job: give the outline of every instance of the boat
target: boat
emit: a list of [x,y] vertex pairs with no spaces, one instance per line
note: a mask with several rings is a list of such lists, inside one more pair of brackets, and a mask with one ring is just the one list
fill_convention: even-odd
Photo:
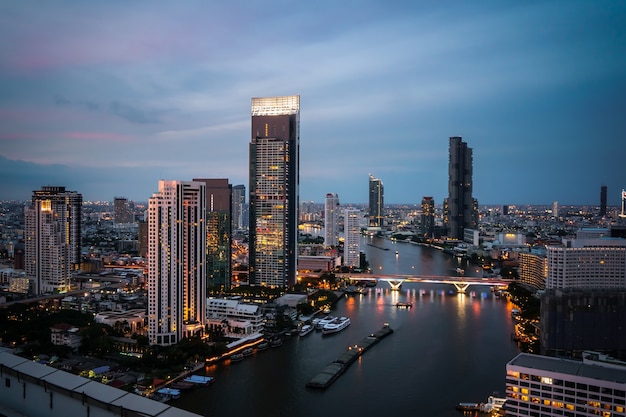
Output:
[[318,321],[315,325],[315,329],[320,330],[322,330],[326,324],[330,323],[331,321],[335,320],[336,317],[332,316],[328,316]]
[[465,270],[459,267],[457,269],[456,267],[456,272],[460,275],[464,275],[465,271]]
[[214,377],[208,376],[194,375],[189,376],[183,379],[184,382],[188,382],[199,385],[207,385],[215,381]]
[[457,404],[456,409],[462,411],[478,411],[480,410],[480,406],[478,403],[468,402],[461,402]]
[[283,344],[283,340],[280,338],[275,338],[270,342],[270,346],[273,347],[278,347],[282,345]]
[[244,359],[244,357],[243,353],[236,353],[232,355],[231,356],[230,358],[232,362],[236,362],[240,361]]
[[195,384],[191,382],[180,381],[176,381],[171,384],[171,387],[178,390],[183,391],[189,390],[194,387]]
[[325,314],[329,314],[331,311],[331,310],[330,306],[328,306],[324,308],[322,312]]
[[341,331],[350,325],[351,321],[349,317],[340,317],[325,325],[322,330],[323,334],[329,334],[336,333]]
[[299,336],[305,336],[309,334],[310,332],[314,330],[313,326],[311,325],[305,324],[307,325],[302,326],[301,330],[300,328]]
[[395,254],[396,256],[400,254],[399,253],[396,249]]
[[253,353],[253,348],[251,347],[247,347],[249,348],[245,348],[242,352],[243,356],[246,357],[251,356]]
[[412,308],[412,303],[408,302],[398,302],[396,305],[397,308]]
[[176,399],[180,398],[180,394],[181,394],[180,390],[167,387],[165,387],[158,390],[157,393],[158,394],[157,399],[158,401],[165,402],[169,401],[171,399]]
[[269,346],[268,342],[264,342],[266,341],[262,342],[257,345],[257,349],[260,350],[265,350],[269,348]]

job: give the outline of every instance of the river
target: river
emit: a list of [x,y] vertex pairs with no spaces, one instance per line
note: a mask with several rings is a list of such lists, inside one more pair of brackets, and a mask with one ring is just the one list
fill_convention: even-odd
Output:
[[[339,301],[331,314],[349,316],[352,324],[340,333],[324,337],[318,330],[302,338],[295,336],[287,340],[281,347],[260,351],[240,362],[214,365],[205,369],[206,374],[215,376],[216,382],[211,385],[188,392],[170,404],[209,417],[246,416],[296,416],[301,417],[390,415],[441,417],[462,415],[454,407],[459,402],[481,402],[494,392],[505,393],[505,364],[520,351],[510,338],[513,328],[510,303],[494,295],[488,287],[470,286],[466,294],[457,294],[452,285],[440,284],[404,283],[400,291],[391,291],[387,283],[381,282],[366,295],[348,295]],[[435,249],[407,243],[363,237],[362,246],[373,272],[377,270],[384,274],[455,275],[457,266],[465,269],[467,275],[479,276],[481,271]],[[305,388],[306,383],[350,346],[381,327],[388,322],[394,333],[369,350],[324,392]],[[395,304],[400,301],[414,304],[410,309],[398,309]]]

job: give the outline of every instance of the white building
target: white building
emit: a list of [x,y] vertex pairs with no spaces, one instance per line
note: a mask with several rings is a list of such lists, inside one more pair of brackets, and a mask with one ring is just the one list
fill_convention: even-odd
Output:
[[339,229],[338,231],[339,199],[337,194],[327,193],[325,201],[325,214],[324,221],[325,229],[324,242],[326,247],[334,247],[338,245]]
[[360,268],[360,211],[356,209],[346,209],[344,212],[344,265],[349,267]]
[[62,346],[67,346],[75,350],[80,346],[82,339],[79,333],[80,329],[70,324],[66,323],[59,323],[50,327],[51,335],[51,343],[55,345]]
[[595,416],[626,417],[626,363],[615,361],[593,352],[585,352],[583,356],[584,360],[580,361],[523,353],[519,354],[506,365],[506,394],[507,400],[505,406],[507,416],[550,416]]
[[206,188],[203,182],[160,180],[159,191],[149,198],[148,217],[148,334],[150,343],[165,346],[178,343],[182,339],[202,332],[206,319]]
[[242,303],[237,299],[232,298],[209,298],[207,301],[207,308],[206,313],[207,319],[207,323],[209,327],[221,326],[225,331],[226,335],[230,337],[242,337],[261,332],[263,325],[263,319],[260,307],[259,305]]
[[619,288],[626,288],[626,239],[612,238],[602,239],[580,239],[565,241],[565,246],[547,246],[547,266],[546,289],[559,288],[592,288],[596,289]]

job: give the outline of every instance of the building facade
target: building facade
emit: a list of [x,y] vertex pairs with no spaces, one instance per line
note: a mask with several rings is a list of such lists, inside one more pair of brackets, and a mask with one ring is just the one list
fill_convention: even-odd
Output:
[[182,339],[202,332],[206,321],[206,297],[207,293],[206,274],[206,187],[204,183],[191,181],[160,180],[159,191],[149,199],[148,210],[148,333],[149,343],[165,346],[175,344]]
[[324,241],[326,247],[336,247],[338,244],[339,233],[338,226],[339,204],[339,199],[337,194],[327,193],[325,200],[324,223],[325,228]]
[[121,197],[114,197],[114,219],[115,223],[130,223],[134,222],[134,214],[130,204],[127,198]]
[[45,186],[40,190],[34,191],[30,205],[25,206],[25,269],[27,276],[33,281],[33,292],[37,294],[69,291],[72,273],[79,268],[81,259],[82,194],[72,191],[67,191],[63,186]]
[[626,239],[616,238],[606,238],[602,239],[577,239],[565,242],[565,246],[547,246],[547,266],[546,289],[561,288],[579,288],[598,289],[603,288],[622,289],[626,288]]
[[600,197],[600,203],[599,216],[602,217],[606,216],[607,212],[607,188],[606,184],[601,186]]
[[295,285],[297,268],[298,216],[299,196],[299,137],[300,95],[252,99],[252,134],[249,150],[249,274],[250,284],[274,287],[289,287]]
[[435,207],[434,198],[429,196],[422,197],[421,210],[421,226],[422,236],[428,238],[434,238],[435,218]]
[[239,230],[244,228],[247,225],[244,221],[244,210],[246,190],[245,185],[240,184],[232,187],[232,207],[233,229]]
[[444,220],[447,231],[448,237],[452,239],[463,239],[463,228],[475,228],[477,225],[477,202],[472,198],[473,180],[473,157],[472,148],[468,147],[467,143],[463,142],[461,137],[450,137],[449,158],[449,171],[448,196],[444,204]]
[[520,283],[521,282],[537,290],[541,290],[545,289],[547,272],[547,261],[546,256],[542,255],[525,252],[519,252],[518,255],[519,266],[518,270]]
[[207,239],[207,262],[206,266],[207,278],[207,286],[223,289],[230,289],[231,285],[232,243],[232,186],[227,179],[196,179],[192,180],[204,183],[206,188],[206,204],[207,220],[206,225]]
[[360,211],[356,209],[349,209],[344,209],[344,260],[343,265],[352,268],[360,268]]
[[549,357],[524,353],[520,353],[506,365],[506,399],[505,408],[506,416],[545,417],[559,416],[582,417],[601,416],[622,417],[626,416],[626,363],[615,361],[593,352],[589,352],[584,355],[584,360],[579,361]]
[[370,173],[369,178],[369,204],[368,208],[369,218],[369,228],[383,228],[385,216],[384,209],[384,188],[382,180],[373,176]]

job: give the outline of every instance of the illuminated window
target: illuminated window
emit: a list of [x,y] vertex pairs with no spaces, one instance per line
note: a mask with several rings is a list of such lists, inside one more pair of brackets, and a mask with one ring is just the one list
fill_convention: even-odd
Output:
[[552,385],[553,381],[552,378],[546,377],[542,377],[541,380],[541,382],[545,384]]

